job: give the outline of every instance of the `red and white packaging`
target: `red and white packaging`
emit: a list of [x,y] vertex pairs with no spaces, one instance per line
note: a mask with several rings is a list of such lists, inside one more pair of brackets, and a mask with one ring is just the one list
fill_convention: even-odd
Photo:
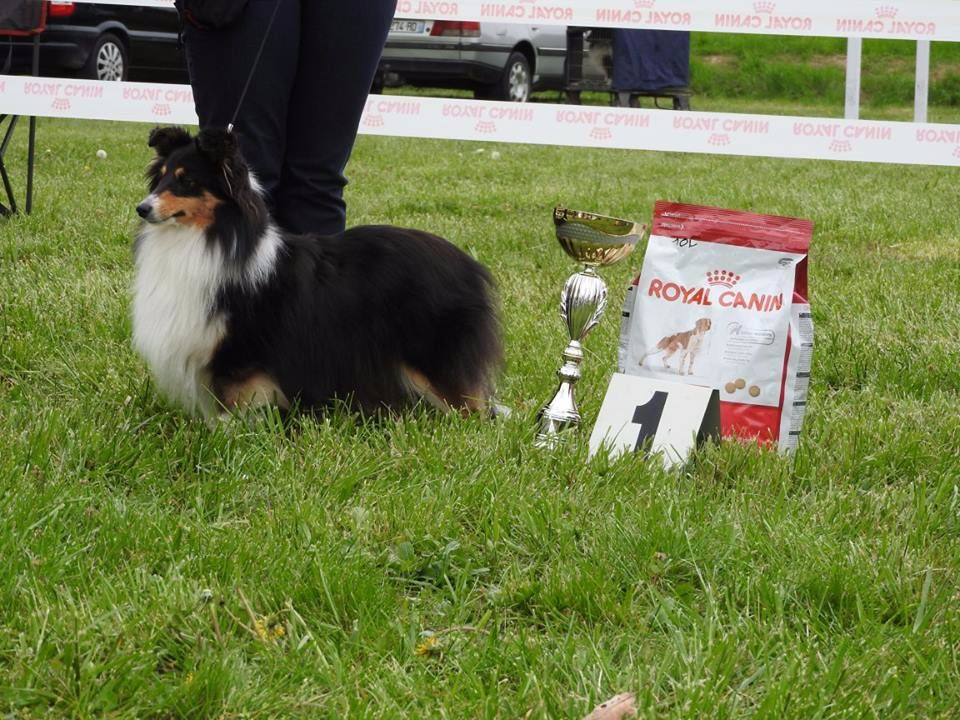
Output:
[[719,389],[722,435],[776,444],[783,452],[795,450],[806,409],[813,345],[813,324],[808,300],[807,257],[814,227],[811,221],[669,202],[658,200],[641,274],[628,289],[623,314],[618,362],[620,372]]

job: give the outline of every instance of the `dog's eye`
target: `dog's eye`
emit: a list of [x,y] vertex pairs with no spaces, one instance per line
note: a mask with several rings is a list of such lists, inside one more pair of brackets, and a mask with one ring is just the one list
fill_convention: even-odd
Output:
[[190,190],[196,187],[196,183],[189,177],[184,175],[181,175],[176,178],[178,183],[183,189]]

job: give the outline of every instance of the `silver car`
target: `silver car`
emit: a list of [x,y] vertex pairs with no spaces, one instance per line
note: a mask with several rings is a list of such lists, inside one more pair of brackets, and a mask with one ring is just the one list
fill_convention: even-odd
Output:
[[529,26],[501,23],[406,19],[396,18],[393,22],[381,61],[377,84],[381,86],[407,84],[423,87],[458,88],[472,89],[478,98],[526,102],[534,89],[561,89],[564,84],[564,64],[566,53],[566,26]]

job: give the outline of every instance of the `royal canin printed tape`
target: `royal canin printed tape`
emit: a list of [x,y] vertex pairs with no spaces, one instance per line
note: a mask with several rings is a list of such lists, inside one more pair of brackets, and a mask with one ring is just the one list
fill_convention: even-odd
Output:
[[[960,40],[960,3],[952,0],[759,0],[397,0],[396,17],[406,18],[584,26],[589,27],[615,27],[811,36],[857,37],[920,40]],[[83,2],[156,7],[172,7],[173,0],[79,0]]]
[[[696,112],[685,112],[538,103],[530,104],[371,94],[361,119],[359,132],[374,135],[467,140],[768,157],[952,166],[960,166],[960,130],[955,125],[843,120],[823,118]],[[152,83],[123,83],[0,75],[0,113],[17,115],[131,121],[159,124],[195,124],[197,120],[190,86]]]

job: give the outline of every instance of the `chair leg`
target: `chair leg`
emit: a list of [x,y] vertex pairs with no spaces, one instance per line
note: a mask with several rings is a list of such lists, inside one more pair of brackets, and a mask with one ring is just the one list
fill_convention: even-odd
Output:
[[25,205],[25,211],[27,215],[31,214],[33,201],[33,190],[34,178],[35,156],[36,124],[36,117],[31,116],[29,120],[27,172],[27,179]]
[[0,174],[7,197],[9,207],[0,202],[0,216],[7,217],[17,212],[15,199],[6,169],[1,158],[0,160]]
[[9,205],[5,205],[0,201],[0,216],[8,216],[17,213],[16,201],[11,183],[5,165],[4,158],[18,120],[18,116],[12,116],[2,115],[0,118],[0,126],[5,121],[9,121],[9,123],[0,146],[0,175]]

